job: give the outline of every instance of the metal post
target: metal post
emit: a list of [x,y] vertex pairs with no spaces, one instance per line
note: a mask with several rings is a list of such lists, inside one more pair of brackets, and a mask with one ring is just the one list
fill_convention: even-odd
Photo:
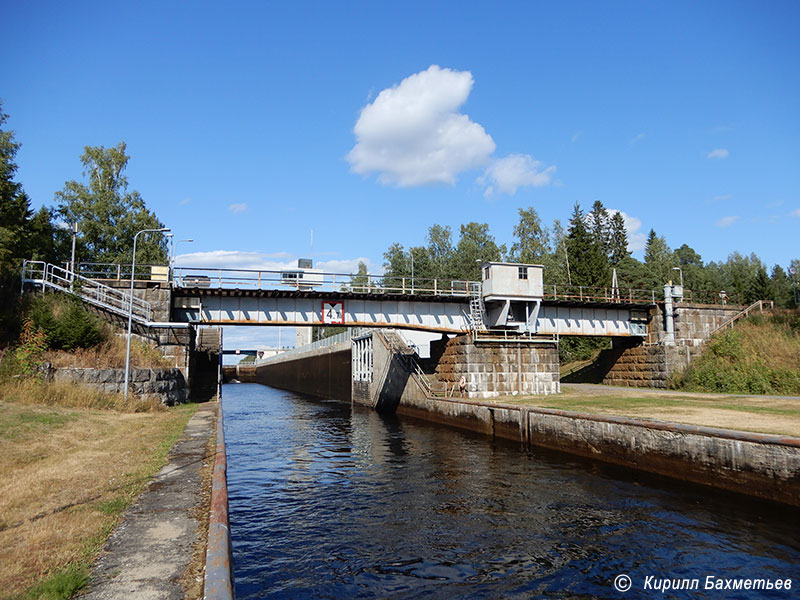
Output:
[[70,270],[72,274],[70,279],[74,281],[75,265],[76,243],[76,239],[78,230],[78,224],[79,223],[75,222],[73,228],[72,240],[71,251],[71,255]]
[[137,238],[141,233],[152,232],[169,232],[170,228],[162,228],[158,229],[147,229],[139,231],[134,235],[133,246],[133,251],[131,267],[130,295],[128,301],[128,316],[127,333],[126,352],[124,382],[124,398],[127,403],[128,396],[128,390],[130,367],[130,353],[132,326],[133,298],[134,290],[135,257]]

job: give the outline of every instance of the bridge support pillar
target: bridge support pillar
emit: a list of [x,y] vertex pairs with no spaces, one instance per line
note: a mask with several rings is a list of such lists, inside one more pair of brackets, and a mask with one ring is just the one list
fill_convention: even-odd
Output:
[[[527,395],[546,395],[560,392],[559,364],[557,344],[502,341],[475,341],[471,335],[464,335],[445,341],[431,342],[432,354],[442,352],[435,374],[451,391],[455,385],[455,395],[459,395],[462,376],[467,386],[466,396],[472,398],[486,398],[500,396]],[[435,343],[438,347],[434,350]]]

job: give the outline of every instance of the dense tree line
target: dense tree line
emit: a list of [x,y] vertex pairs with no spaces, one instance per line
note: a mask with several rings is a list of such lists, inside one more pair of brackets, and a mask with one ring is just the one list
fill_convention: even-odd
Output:
[[[16,156],[21,144],[15,140],[14,132],[5,128],[8,117],[3,111],[0,102],[0,340],[13,336],[19,325],[16,305],[19,288],[20,268],[24,259],[42,260],[53,263],[65,263],[71,259],[72,228],[77,224],[76,261],[130,263],[134,236],[138,230],[164,227],[163,223],[148,209],[138,192],[128,190],[128,182],[124,172],[129,159],[124,141],[111,148],[86,146],[80,158],[86,182],[68,181],[62,190],[56,193],[54,207],[44,206],[34,213],[29,197],[16,177],[17,169]],[[138,240],[136,261],[140,264],[165,264],[167,259],[166,240],[158,235]]]
[[[664,238],[651,229],[646,240],[643,262],[631,256],[623,215],[616,211],[608,211],[599,200],[586,212],[576,202],[566,228],[556,219],[550,228],[543,224],[534,208],[519,208],[519,221],[513,230],[513,241],[509,249],[495,240],[487,224],[473,222],[460,226],[458,242],[454,242],[451,227],[436,225],[429,227],[425,245],[405,249],[400,243],[392,243],[384,254],[384,264],[388,285],[402,277],[411,278],[412,260],[415,278],[436,278],[458,280],[480,280],[480,261],[505,261],[544,265],[544,282],[549,285],[611,288],[614,271],[620,289],[659,290],[670,280],[677,281],[682,274],[685,288],[691,291],[689,298],[705,301],[717,299],[722,291],[730,301],[747,303],[760,299],[774,300],[780,307],[797,307],[797,275],[793,279],[781,265],[774,265],[771,270],[754,253],[746,257],[735,251],[723,262],[705,262],[697,252],[685,243],[673,250]],[[790,265],[800,271],[800,260],[794,259]]]

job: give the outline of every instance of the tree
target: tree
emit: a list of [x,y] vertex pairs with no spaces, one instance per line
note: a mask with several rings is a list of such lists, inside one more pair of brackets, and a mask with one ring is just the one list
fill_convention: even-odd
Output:
[[596,200],[588,216],[589,226],[589,230],[595,243],[599,245],[606,257],[610,255],[610,218],[607,211],[600,200]]
[[624,259],[630,256],[628,249],[628,242],[624,219],[620,211],[616,211],[610,219],[609,244],[608,254],[610,265],[615,266],[621,263]]
[[487,261],[501,261],[506,251],[505,245],[498,246],[490,233],[488,224],[471,222],[460,227],[460,236],[453,263],[454,268],[451,274],[452,279],[477,281],[481,279],[480,263]]
[[[14,161],[20,145],[14,138],[14,131],[0,129],[0,274],[5,277],[12,277],[25,255],[26,246],[25,233],[26,227],[32,216],[29,198],[22,189],[22,185],[14,180],[15,175],[18,167]],[[0,128],[7,122],[8,116],[2,110],[2,103],[0,103]]]
[[[78,238],[78,255],[83,261],[113,263],[130,263],[134,234],[144,229],[157,229],[165,226],[149,209],[137,191],[128,192],[128,181],[124,174],[130,156],[126,154],[126,142],[121,142],[112,148],[86,146],[81,157],[84,176],[88,178],[88,185],[73,180],[67,182],[62,190],[56,193],[59,215],[67,224],[77,222],[81,233]],[[167,243],[165,237],[152,235],[138,239],[136,262],[140,264],[164,264],[167,259]]]
[[647,267],[650,275],[648,283],[649,289],[660,289],[672,278],[671,273],[671,269],[673,266],[672,253],[664,238],[656,235],[655,231],[651,228],[645,247],[645,264]]
[[792,306],[793,302],[793,292],[791,282],[785,271],[779,265],[775,265],[770,276],[769,287],[769,297],[774,300],[777,306],[784,308],[788,308]]
[[513,234],[516,240],[511,247],[509,259],[514,262],[533,264],[543,264],[549,252],[549,233],[546,227],[543,227],[537,213],[532,206],[527,209],[518,208],[520,220],[518,224],[514,227]]
[[[430,272],[425,274],[425,276],[435,278],[447,278],[452,276],[454,253],[455,252],[452,242],[452,232],[449,226],[443,226],[436,224],[429,228],[427,238],[428,243],[427,250],[427,259],[430,264]],[[423,272],[421,271],[416,271],[416,267],[418,258],[422,258],[422,254],[419,255],[415,254],[415,274]]]
[[354,291],[359,292],[367,292],[369,288],[369,278],[366,265],[363,261],[358,261],[357,274],[351,274],[349,288]]
[[601,245],[587,228],[585,215],[576,201],[570,221],[570,225],[567,235],[566,241],[569,258],[572,284],[582,286],[604,286],[610,283],[608,275],[608,262]]
[[757,270],[754,277],[751,282],[745,300],[748,303],[754,302],[758,300],[764,300],[769,299],[770,293],[770,281],[765,267],[762,264]]

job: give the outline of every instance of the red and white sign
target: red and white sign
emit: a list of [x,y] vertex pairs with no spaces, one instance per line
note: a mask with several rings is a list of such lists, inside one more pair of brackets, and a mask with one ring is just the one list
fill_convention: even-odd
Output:
[[321,322],[324,324],[344,324],[344,302],[322,302],[322,309]]

